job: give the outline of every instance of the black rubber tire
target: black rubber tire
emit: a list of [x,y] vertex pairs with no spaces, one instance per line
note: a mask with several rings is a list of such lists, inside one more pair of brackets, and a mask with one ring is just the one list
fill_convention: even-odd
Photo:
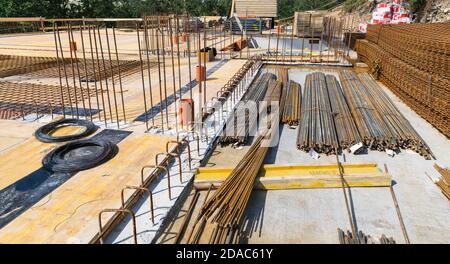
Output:
[[[106,140],[96,140],[88,139],[86,140],[81,140],[68,143],[53,150],[45,156],[42,162],[44,168],[50,171],[68,173],[81,171],[95,167],[113,158],[118,153],[118,146],[111,142]],[[96,151],[87,155],[67,157],[65,156],[70,152],[85,147],[99,147],[101,151]]]
[[[93,123],[87,120],[69,119],[62,119],[57,121],[47,124],[41,127],[35,131],[35,136],[39,141],[47,143],[56,142],[63,142],[80,139],[88,136],[92,134],[97,130],[97,126]],[[86,128],[78,133],[69,135],[59,136],[51,136],[50,133],[58,129],[58,128],[66,126],[82,126]]]

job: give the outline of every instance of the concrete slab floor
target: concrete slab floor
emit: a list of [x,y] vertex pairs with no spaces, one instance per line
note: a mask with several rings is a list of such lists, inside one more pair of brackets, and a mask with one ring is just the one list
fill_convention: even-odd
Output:
[[[356,155],[345,153],[339,157],[342,163],[376,162],[381,170],[385,163],[394,180],[394,189],[411,243],[450,243],[450,224],[448,220],[450,213],[450,203],[425,173],[438,177],[437,173],[432,166],[436,162],[444,166],[450,166],[448,152],[450,148],[450,140],[445,137],[391,93],[386,87],[380,84],[394,103],[427,143],[436,156],[436,161],[427,160],[415,153],[404,151],[392,158],[383,152],[371,151],[365,155]],[[259,229],[251,232],[247,243],[338,243],[337,228],[350,229],[347,217],[342,189],[312,189],[307,190],[254,191],[248,206],[247,216],[249,223],[259,221]],[[367,234],[378,238],[383,234],[391,236],[399,243],[405,243],[389,188],[351,188],[351,199],[358,228]],[[274,164],[297,163],[309,163],[316,164],[336,162],[336,156],[322,156],[318,160],[314,160],[306,153],[296,149],[297,130],[285,126],[281,128],[279,145],[271,149],[267,155],[265,162]],[[290,78],[304,86],[304,76],[311,71],[303,69],[290,70]]]
[[[450,204],[437,186],[424,173],[437,177],[438,173],[432,168],[435,162],[443,166],[450,166],[450,140],[445,137],[391,93],[386,87],[380,84],[384,90],[410,123],[424,139],[436,156],[436,160],[427,160],[415,153],[403,151],[391,158],[384,152],[370,151],[366,154],[356,155],[345,152],[338,159],[344,163],[377,163],[381,171],[386,165],[393,178],[393,187],[407,231],[411,243],[450,243],[450,224],[448,220],[450,213]],[[337,227],[349,231],[350,227],[342,189],[295,189],[289,190],[253,191],[243,222],[245,233],[240,243],[339,243]],[[356,220],[357,228],[377,240],[383,234],[395,239],[397,243],[405,243],[394,203],[389,189],[385,187],[374,187],[370,188],[351,188],[348,193],[351,208]],[[316,161],[306,153],[296,148],[297,129],[281,125],[279,145],[270,149],[265,159],[266,164],[323,164],[336,162],[336,156],[321,155]],[[218,167],[229,166],[236,163],[245,153],[249,146],[245,146],[241,149],[233,149],[229,147],[216,147],[206,166]],[[303,87],[306,74],[315,71],[324,71],[338,77],[339,68],[297,67],[290,70],[290,78],[300,83]],[[263,71],[275,71],[265,67]],[[177,232],[175,227],[170,232]]]

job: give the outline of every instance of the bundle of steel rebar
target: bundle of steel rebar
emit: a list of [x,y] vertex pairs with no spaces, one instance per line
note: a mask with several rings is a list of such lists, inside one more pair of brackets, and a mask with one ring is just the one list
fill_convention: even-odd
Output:
[[333,118],[340,147],[343,149],[347,149],[357,143],[362,141],[360,136],[354,120],[353,119],[340,85],[336,78],[332,75],[326,75],[326,80]]
[[[258,111],[257,109],[246,109],[246,107],[257,107],[259,102],[264,99],[270,80],[276,80],[276,76],[271,73],[265,73],[260,76],[257,79],[248,89],[242,100],[238,104],[238,105],[228,119],[224,130],[218,141],[219,144],[223,145],[239,143],[245,143],[250,133],[254,131],[257,125]],[[243,109],[246,113],[240,113]]]
[[[238,242],[241,221],[244,214],[259,170],[269,147],[264,140],[269,139],[272,128],[264,128],[258,135],[249,150],[228,177],[205,203],[201,209],[193,228],[191,234],[188,238],[188,243],[209,243],[216,244],[233,243]],[[279,94],[278,84],[270,86],[267,90],[265,98],[276,98]],[[270,113],[268,120],[276,122],[277,116],[275,111]]]
[[389,238],[385,235],[383,233],[378,242],[374,237],[373,237],[364,233],[364,232],[360,231],[356,234],[354,234],[350,231],[345,232],[345,231],[339,228],[338,229],[338,235],[340,244],[396,244],[396,241],[391,237],[390,236]]
[[286,101],[286,88],[288,87],[289,77],[288,72],[288,68],[286,67],[279,67],[281,68],[277,68],[277,79],[282,82],[282,87],[283,87],[281,96],[279,104],[280,117],[280,121],[281,121]]
[[441,175],[441,177],[435,182],[441,190],[444,195],[449,199],[450,199],[450,170],[447,168],[440,167],[439,165],[435,164],[434,163],[434,167]]
[[[387,146],[392,149],[402,148],[403,149],[410,149],[418,153],[428,159],[431,159],[432,155],[431,151],[425,142],[406,119],[400,112],[387,95],[370,75],[366,73],[358,74],[359,79],[366,89],[368,97],[379,114],[395,140],[391,140],[391,142],[386,142]],[[389,145],[391,144],[397,144],[395,145]]]
[[297,126],[300,118],[301,93],[301,85],[293,81],[289,81],[289,83],[284,92],[285,96],[284,104],[282,110],[282,116],[281,121],[283,124],[287,124],[291,126]]
[[304,91],[304,95],[301,107],[301,112],[300,125],[297,138],[297,147],[302,150],[309,151],[312,149],[319,153],[332,154],[334,153],[338,146],[337,138],[333,120],[332,112],[327,89],[325,77],[325,74],[319,72],[315,72],[306,76]]
[[208,243],[232,243],[233,234],[239,224],[251,194],[255,180],[268,148],[260,146],[264,136],[259,136],[255,141],[249,150],[228,177],[205,203],[202,208],[195,224],[192,234],[188,239],[188,243],[205,243],[205,238],[202,238],[203,233],[207,236],[209,232],[203,232],[207,229],[213,233],[207,238]]
[[271,103],[272,102],[279,102],[281,99],[283,87],[283,83],[281,81],[273,79],[272,78],[269,82],[267,92],[263,100],[266,101],[269,106]]
[[286,67],[279,67],[281,68],[277,68],[277,72],[278,80],[279,80],[283,83],[284,87],[286,87],[288,83],[289,79],[288,72],[288,68]]
[[378,150],[383,151],[386,147],[385,143],[392,145],[397,144],[392,140],[395,140],[387,127],[373,105],[369,97],[369,92],[354,72],[346,71],[342,71],[339,75],[344,94],[362,140],[365,145]]

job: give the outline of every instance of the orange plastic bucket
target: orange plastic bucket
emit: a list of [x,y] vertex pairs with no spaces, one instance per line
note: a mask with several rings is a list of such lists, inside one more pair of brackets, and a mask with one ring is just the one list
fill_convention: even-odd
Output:
[[180,104],[178,108],[178,114],[180,118],[180,124],[183,126],[187,126],[193,122],[194,120],[194,103],[193,99],[180,99]]
[[277,26],[277,33],[283,33],[284,31],[283,27],[281,26]]
[[205,66],[201,66],[197,65],[196,68],[196,80],[199,81],[205,81],[206,79],[206,68]]
[[173,37],[172,35],[172,40],[173,44],[178,44],[179,40],[179,36],[178,35],[174,35]]
[[70,51],[77,51],[77,43],[74,41],[70,41],[69,45],[70,47]]

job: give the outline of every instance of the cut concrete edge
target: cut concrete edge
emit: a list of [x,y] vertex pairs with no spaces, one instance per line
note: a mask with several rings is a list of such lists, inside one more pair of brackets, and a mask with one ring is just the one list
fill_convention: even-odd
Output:
[[[173,220],[177,215],[182,208],[185,202],[188,198],[191,192],[192,188],[196,188],[194,183],[195,177],[195,173],[189,182],[183,189],[181,193],[175,202],[170,208],[159,227],[150,244],[155,244]],[[219,136],[221,132],[225,126],[227,118],[225,118],[219,130],[212,136],[212,140],[207,145],[204,156],[200,161],[200,165],[198,169],[206,165],[208,160],[212,154],[214,150],[217,145]],[[258,75],[263,65],[261,64],[254,72],[249,81],[246,87],[246,92]],[[245,96],[245,91],[244,93],[242,96]],[[231,100],[231,96],[230,98],[227,100]],[[214,116],[216,113],[214,111]],[[233,107],[233,108],[237,103]]]
[[177,198],[173,205],[170,208],[166,215],[163,219],[160,225],[151,242],[151,244],[156,244],[159,239],[164,232],[168,227],[170,223],[174,221],[174,220],[177,216],[179,212],[190,195],[193,185],[193,180],[194,176],[191,179],[183,189],[179,196]]

